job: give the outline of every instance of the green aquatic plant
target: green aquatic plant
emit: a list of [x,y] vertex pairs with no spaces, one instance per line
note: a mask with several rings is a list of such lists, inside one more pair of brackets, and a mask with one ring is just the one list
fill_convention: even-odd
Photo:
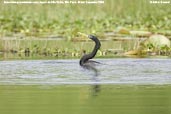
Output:
[[129,30],[145,30],[159,33],[161,30],[163,34],[171,35],[170,29],[171,25],[170,5],[160,5],[162,4],[155,5],[149,4],[146,0],[142,1],[136,0],[119,0],[121,1],[113,0],[107,0],[104,5],[82,5],[57,5],[54,7],[50,5],[13,5],[12,7],[9,5],[0,4],[0,35],[4,37],[5,36],[13,36],[17,33],[23,37],[28,36],[33,37],[31,36],[42,37],[47,37],[51,35],[56,36],[61,36],[66,39],[70,40],[76,36],[78,31],[89,33],[101,34],[109,31],[113,31],[119,26],[125,27]]

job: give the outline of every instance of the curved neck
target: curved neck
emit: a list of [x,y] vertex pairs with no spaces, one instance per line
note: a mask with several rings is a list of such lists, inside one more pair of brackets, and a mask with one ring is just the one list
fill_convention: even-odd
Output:
[[80,65],[82,65],[90,59],[92,59],[96,54],[101,45],[99,40],[96,38],[97,39],[92,39],[95,43],[95,44],[94,48],[92,52],[83,56],[80,60]]

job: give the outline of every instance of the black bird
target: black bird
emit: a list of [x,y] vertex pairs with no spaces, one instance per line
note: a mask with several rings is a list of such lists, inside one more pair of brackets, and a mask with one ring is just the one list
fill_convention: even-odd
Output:
[[[85,35],[96,43],[95,44],[93,51],[91,53],[83,55],[81,59],[80,58],[80,62],[79,62],[81,66],[86,66],[87,64],[94,63],[99,63],[94,61],[88,60],[91,59],[94,57],[101,46],[101,44],[97,37],[93,35]],[[80,33],[81,34],[85,36],[84,34]]]

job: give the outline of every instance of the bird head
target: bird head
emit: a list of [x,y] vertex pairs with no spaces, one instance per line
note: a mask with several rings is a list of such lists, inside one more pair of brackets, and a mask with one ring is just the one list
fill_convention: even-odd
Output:
[[97,37],[93,35],[88,35],[88,39],[89,38],[93,40],[98,38]]
[[84,33],[78,32],[78,34],[82,36],[87,37],[92,40],[95,41],[99,41],[97,37],[93,35],[88,35]]

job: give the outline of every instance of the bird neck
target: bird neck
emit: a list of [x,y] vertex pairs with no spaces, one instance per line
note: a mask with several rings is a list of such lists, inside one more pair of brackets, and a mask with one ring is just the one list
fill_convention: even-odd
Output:
[[80,65],[82,65],[90,59],[92,59],[96,54],[101,45],[99,40],[97,39],[92,40],[96,43],[95,44],[94,48],[92,52],[88,54],[86,54],[82,57],[80,61]]

